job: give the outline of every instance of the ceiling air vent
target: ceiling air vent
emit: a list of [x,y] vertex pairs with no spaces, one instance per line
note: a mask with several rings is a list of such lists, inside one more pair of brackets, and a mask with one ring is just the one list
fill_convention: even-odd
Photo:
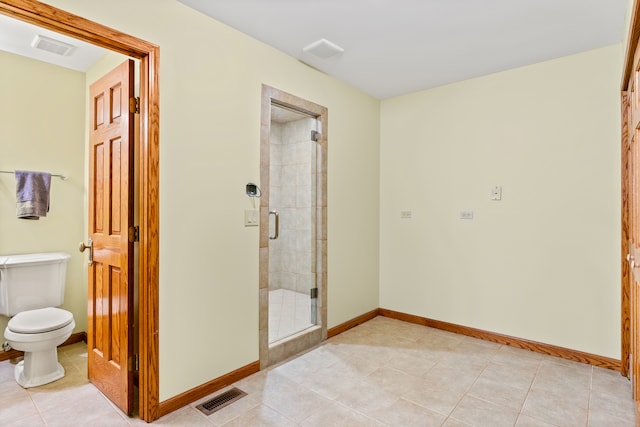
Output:
[[319,57],[324,58],[328,58],[337,54],[343,53],[344,49],[328,40],[324,39],[321,39],[308,45],[303,48],[303,52],[312,54]]
[[36,35],[31,45],[32,47],[53,53],[58,55],[63,56],[69,55],[75,46],[67,43],[44,36],[40,35]]

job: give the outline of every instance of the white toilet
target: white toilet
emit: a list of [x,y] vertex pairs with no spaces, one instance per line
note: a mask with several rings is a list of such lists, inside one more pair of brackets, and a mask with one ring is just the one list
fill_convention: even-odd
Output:
[[66,268],[70,255],[61,252],[0,256],[0,315],[11,317],[3,335],[10,347],[24,352],[24,359],[15,366],[15,380],[24,388],[35,387],[55,381],[64,376],[64,368],[58,363],[57,347],[69,338],[75,325],[72,313],[56,307],[63,304],[66,279]]

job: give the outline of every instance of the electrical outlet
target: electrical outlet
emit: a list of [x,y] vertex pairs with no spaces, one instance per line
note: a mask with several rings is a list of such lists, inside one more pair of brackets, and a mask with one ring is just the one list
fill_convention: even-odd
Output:
[[464,219],[471,220],[474,218],[474,212],[472,211],[460,211],[460,219]]

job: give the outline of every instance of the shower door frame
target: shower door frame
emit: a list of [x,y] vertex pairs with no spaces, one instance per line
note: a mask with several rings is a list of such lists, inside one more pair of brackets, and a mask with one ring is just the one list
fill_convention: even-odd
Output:
[[[259,274],[259,346],[260,368],[263,369],[318,344],[327,338],[327,155],[328,109],[322,106],[269,86],[262,84],[260,174],[262,195],[260,199]],[[318,289],[316,318],[317,324],[293,335],[270,344],[269,339],[269,213],[271,109],[272,105],[286,108],[316,118],[320,135],[316,142],[320,148],[317,162],[315,206],[316,211],[315,230],[313,238],[315,245],[315,261],[316,285]]]

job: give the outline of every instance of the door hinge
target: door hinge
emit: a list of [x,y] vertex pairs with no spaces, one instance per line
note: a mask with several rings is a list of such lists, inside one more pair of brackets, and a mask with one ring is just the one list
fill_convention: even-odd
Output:
[[131,371],[135,372],[139,371],[139,358],[138,354],[133,354],[129,359],[128,370]]
[[139,240],[139,226],[130,226],[128,232],[128,236],[129,242],[138,242]]
[[320,133],[314,130],[312,130],[311,133],[311,140],[314,142],[318,142],[320,139]]
[[129,100],[129,109],[130,113],[136,114],[140,112],[140,98],[138,97],[131,97]]
[[318,289],[317,287],[315,288],[311,288],[310,291],[310,298],[313,299],[317,299],[318,297]]

